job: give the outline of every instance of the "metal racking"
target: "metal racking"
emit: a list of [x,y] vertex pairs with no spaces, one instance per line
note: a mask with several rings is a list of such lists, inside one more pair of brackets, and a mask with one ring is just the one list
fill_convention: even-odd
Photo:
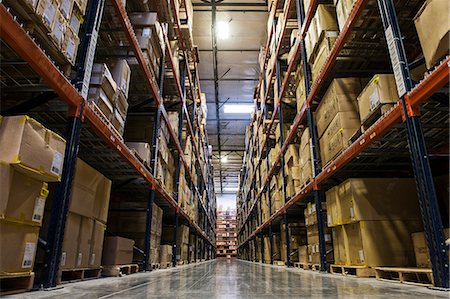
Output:
[[[272,114],[264,131],[264,140],[258,152],[268,154],[269,138],[275,119],[282,125],[282,99],[292,94],[291,75],[298,59],[302,60],[306,87],[306,102],[297,113],[287,136],[281,136],[281,150],[271,165],[267,157],[267,175],[258,190],[254,184],[257,174],[261,178],[260,167],[263,156],[254,157],[252,153],[259,148],[255,138],[247,140],[247,147],[240,179],[240,187],[238,193],[238,256],[247,257],[249,243],[263,234],[268,234],[272,252],[272,226],[282,219],[288,224],[288,215],[299,214],[299,205],[309,201],[316,201],[316,207],[320,207],[324,191],[337,184],[344,178],[365,173],[384,175],[392,173],[390,166],[406,169],[402,171],[394,168],[398,173],[414,175],[416,183],[428,247],[430,253],[435,286],[449,288],[447,249],[444,243],[442,225],[430,166],[432,158],[426,151],[434,150],[448,138],[447,126],[432,119],[448,122],[448,104],[440,106],[439,90],[449,83],[450,65],[449,56],[440,62],[422,81],[414,86],[409,69],[413,64],[409,64],[407,55],[415,50],[412,45],[417,45],[419,41],[406,39],[399,31],[409,32],[405,19],[416,13],[423,1],[410,2],[386,0],[356,0],[352,9],[314,84],[311,87],[304,40],[314,14],[320,1],[312,0],[305,13],[302,0],[295,1],[299,32],[293,48],[293,63],[284,66],[287,76],[281,77],[280,66],[281,54],[285,53],[286,46],[283,41],[286,30],[286,21],[291,13],[291,0],[284,0],[284,18],[276,45],[275,59],[272,66],[267,64],[268,49],[275,35],[275,25],[269,31],[264,56],[264,65],[256,91],[256,106],[259,112],[253,115],[251,130],[254,134],[269,118],[270,100],[275,96],[271,93],[273,75],[278,88],[278,104],[273,107]],[[321,165],[317,147],[318,143],[313,114],[318,100],[332,79],[340,75],[373,73],[391,69],[391,63],[396,72],[396,82],[404,89],[397,104],[370,127],[345,150],[327,165]],[[270,209],[270,189],[268,185],[273,175],[284,170],[284,156],[289,145],[294,142],[299,126],[310,127],[312,145],[313,179],[291,198],[286,198],[286,182],[283,174],[284,196],[285,202],[281,209],[274,213]],[[267,193],[269,201],[269,219],[263,223],[257,211],[263,193]],[[321,271],[326,271],[325,248],[323,231],[319,231]],[[345,57],[365,57],[365,65],[341,60]],[[277,69],[265,81],[264,74],[268,68]],[[244,183],[247,179],[254,183],[249,190],[244,190]],[[255,170],[250,178],[248,171],[249,162],[253,164]],[[318,210],[318,227],[322,228],[323,220]],[[277,9],[283,5],[282,0],[273,2]],[[286,238],[287,254],[289,258],[289,238]],[[390,43],[388,52],[386,48],[386,40]],[[377,40],[371,43],[369,36]],[[371,173],[366,167],[374,168]],[[414,32],[407,37],[415,36]]]
[[[21,20],[23,12],[12,2],[4,1],[0,4],[2,52],[9,58],[2,61],[2,65],[17,63],[30,66],[30,70],[24,73],[16,72],[29,81],[45,82],[45,90],[56,93],[55,97],[42,101],[54,100],[49,106],[42,109],[32,99],[18,108],[8,110],[29,113],[57,132],[64,132],[65,126],[67,143],[62,179],[57,189],[51,217],[51,230],[46,241],[46,270],[44,286],[48,288],[56,286],[62,243],[75,162],[78,154],[113,181],[113,188],[126,190],[147,201],[145,210],[147,224],[145,238],[150,240],[152,207],[153,201],[162,208],[167,217],[173,219],[175,248],[177,226],[182,223],[188,225],[195,239],[195,260],[197,260],[197,245],[200,245],[200,259],[209,259],[215,257],[215,197],[214,188],[211,178],[212,166],[206,131],[202,139],[199,122],[195,114],[197,106],[196,96],[201,96],[195,51],[192,47],[192,41],[186,41],[181,31],[180,21],[174,0],[170,1],[172,14],[177,21],[176,29],[164,32],[165,47],[158,77],[153,74],[146,63],[124,6],[120,0],[111,0],[109,4],[102,0],[89,0],[84,29],[76,65],[76,77],[71,83],[59,68],[58,62],[54,62],[27,31]],[[88,84],[94,58],[96,54],[97,42],[101,43],[100,27],[106,23],[116,26],[117,34],[123,34],[127,42],[125,54],[119,54],[120,57],[135,57],[139,70],[136,79],[149,89],[144,93],[147,100],[141,106],[153,103],[155,113],[151,165],[150,170],[133,154],[109,122],[93,110],[86,98]],[[178,204],[178,191],[171,195],[156,179],[156,160],[158,156],[158,136],[161,129],[161,120],[166,123],[171,140],[179,157],[177,165],[177,191],[181,165],[186,169],[195,169],[200,178],[197,185],[189,173],[189,184],[199,205],[199,222],[194,222]],[[163,93],[173,93],[179,99],[180,111],[178,137],[170,124],[167,111],[163,101]],[[180,64],[180,79],[176,74],[174,61],[169,44],[168,34],[172,35],[181,42],[181,53],[184,60]],[[182,129],[185,124],[194,149],[194,162],[190,166],[186,161],[182,147]],[[143,256],[143,269],[147,271],[150,247],[146,246],[143,250],[136,248]],[[110,13],[115,12],[114,18],[101,19],[106,10]],[[168,66],[173,78],[167,78],[164,68]],[[15,89],[22,88],[17,80]],[[206,200],[202,199],[202,192],[206,192]],[[205,162],[200,158],[202,152]]]

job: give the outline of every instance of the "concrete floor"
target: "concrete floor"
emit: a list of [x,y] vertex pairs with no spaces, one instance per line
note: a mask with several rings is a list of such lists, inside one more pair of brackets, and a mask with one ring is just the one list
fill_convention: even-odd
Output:
[[339,276],[295,269],[289,269],[268,265],[264,265],[236,260],[219,259],[214,261],[145,273],[141,273],[119,278],[105,278],[75,283],[67,284],[60,289],[49,291],[37,291],[13,296],[9,298],[131,298],[188,298],[192,299],[203,298],[348,298],[449,298],[450,293],[431,290],[423,287],[378,281],[374,279],[365,279]]

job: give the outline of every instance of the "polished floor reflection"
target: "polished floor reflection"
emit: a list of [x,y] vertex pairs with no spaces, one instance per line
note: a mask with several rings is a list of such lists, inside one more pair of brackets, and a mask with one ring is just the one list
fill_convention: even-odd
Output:
[[366,279],[350,278],[295,269],[286,270],[280,267],[264,265],[236,260],[219,259],[214,261],[145,273],[141,273],[119,278],[106,278],[64,285],[63,288],[51,291],[41,291],[13,296],[17,298],[189,298],[193,299],[202,298],[348,298],[403,298],[407,297],[442,298],[449,298],[448,292],[430,290],[424,287],[412,286]]

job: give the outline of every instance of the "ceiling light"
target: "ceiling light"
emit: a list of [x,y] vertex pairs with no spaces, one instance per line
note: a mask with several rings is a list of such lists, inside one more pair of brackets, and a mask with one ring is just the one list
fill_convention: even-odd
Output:
[[219,39],[227,39],[229,36],[229,22],[221,21],[216,23],[216,33]]
[[225,104],[224,107],[224,113],[243,113],[247,114],[251,113],[254,109],[254,105],[252,104]]
[[222,164],[223,163],[227,163],[228,161],[228,157],[227,156],[223,156],[221,159]]

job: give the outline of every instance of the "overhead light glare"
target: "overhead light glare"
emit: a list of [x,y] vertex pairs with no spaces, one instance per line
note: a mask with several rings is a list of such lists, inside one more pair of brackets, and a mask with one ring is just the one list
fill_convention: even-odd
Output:
[[252,104],[225,104],[224,107],[224,113],[232,113],[247,114],[251,113],[254,109],[254,105]]
[[216,33],[219,39],[227,39],[229,36],[229,22],[221,21],[220,21],[216,23]]

